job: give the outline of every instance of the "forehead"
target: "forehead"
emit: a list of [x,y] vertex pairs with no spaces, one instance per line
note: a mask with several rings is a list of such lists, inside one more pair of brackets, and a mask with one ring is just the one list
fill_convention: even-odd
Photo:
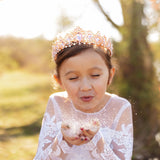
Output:
[[66,70],[72,69],[77,70],[75,69],[80,70],[86,70],[97,67],[108,69],[105,63],[105,61],[102,57],[102,56],[97,53],[97,52],[92,49],[89,49],[82,51],[78,54],[75,56],[73,56],[65,60],[62,64],[60,68],[60,72],[62,70],[68,71]]

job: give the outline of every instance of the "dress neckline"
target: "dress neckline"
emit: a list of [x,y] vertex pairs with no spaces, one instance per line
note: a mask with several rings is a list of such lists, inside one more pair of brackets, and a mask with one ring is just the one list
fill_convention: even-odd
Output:
[[71,105],[74,111],[84,114],[89,115],[93,115],[98,114],[102,112],[103,112],[104,109],[107,108],[107,107],[109,104],[114,95],[115,94],[113,94],[106,92],[105,93],[105,94],[110,96],[110,97],[106,103],[103,108],[102,107],[99,111],[95,112],[90,113],[92,112],[88,113],[89,112],[84,112],[76,108],[73,103],[71,99],[70,102],[71,100]]

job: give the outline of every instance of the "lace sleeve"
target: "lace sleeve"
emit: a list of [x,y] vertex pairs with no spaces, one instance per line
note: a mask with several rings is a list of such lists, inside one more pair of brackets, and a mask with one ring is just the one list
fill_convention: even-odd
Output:
[[52,98],[50,98],[47,105],[46,111],[43,118],[42,123],[42,125],[39,138],[39,142],[37,152],[35,157],[34,160],[49,160],[51,155],[53,159],[55,157],[56,160],[61,160],[61,158],[58,159],[59,155],[61,154],[61,150],[59,146],[56,144],[58,144],[58,140],[61,139],[61,135],[62,136],[60,131],[61,125],[61,123],[56,121],[55,115],[54,112],[54,108],[53,103],[51,99]]
[[93,139],[97,145],[97,148],[102,148],[102,150],[98,153],[97,151],[99,150],[93,150],[92,155],[97,159],[101,159],[124,160],[131,160],[133,144],[133,134],[132,119],[132,115],[131,106],[128,102],[127,104],[123,106],[117,114],[114,122],[112,128],[104,127],[106,128],[101,128],[99,132],[99,136],[95,139]]
[[115,132],[111,145],[112,148],[115,154],[122,160],[131,160],[132,153],[133,147],[133,132],[132,115],[132,111],[130,103],[127,103],[126,105],[122,107],[122,108],[119,112],[116,117],[114,126],[116,131]]

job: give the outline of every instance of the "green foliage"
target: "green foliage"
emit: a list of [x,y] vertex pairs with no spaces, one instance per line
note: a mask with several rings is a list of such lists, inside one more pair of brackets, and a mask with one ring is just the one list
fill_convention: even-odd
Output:
[[1,61],[0,66],[0,72],[2,72],[9,69],[9,70],[16,69],[20,66],[19,65],[18,62],[11,58],[11,50],[10,49],[6,47],[7,48],[3,47],[5,48],[0,48],[0,63]]
[[32,39],[28,40],[24,39],[16,39],[12,37],[1,37],[0,40],[0,57],[1,63],[0,72],[5,72],[6,68],[7,70],[11,70],[21,68],[26,68],[27,70],[39,72],[44,72],[49,70],[51,68],[48,66],[52,66],[52,68],[54,64],[51,63],[51,42],[48,41],[42,38]]

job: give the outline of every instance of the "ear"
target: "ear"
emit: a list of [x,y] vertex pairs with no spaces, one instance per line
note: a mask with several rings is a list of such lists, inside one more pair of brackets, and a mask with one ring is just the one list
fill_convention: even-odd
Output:
[[53,76],[56,82],[61,86],[62,84],[58,76],[56,75],[58,74],[54,74]]
[[115,74],[115,68],[113,67],[110,71],[110,77],[108,81],[108,85],[110,85],[112,81]]
[[54,74],[53,76],[55,80],[60,86],[64,91],[64,88],[59,77],[58,78],[57,74]]

